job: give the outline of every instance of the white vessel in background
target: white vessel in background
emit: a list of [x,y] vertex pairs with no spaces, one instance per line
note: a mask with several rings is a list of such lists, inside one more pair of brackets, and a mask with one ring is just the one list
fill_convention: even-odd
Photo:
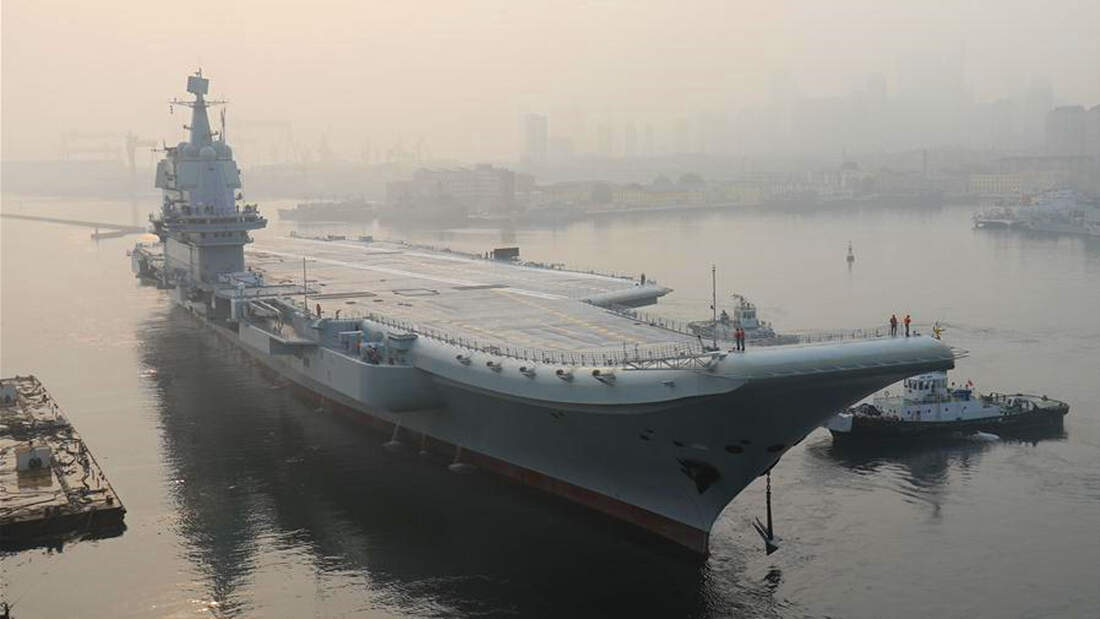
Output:
[[[156,185],[164,191],[163,209],[153,221],[160,243],[137,245],[131,253],[134,273],[161,283],[175,302],[259,362],[319,397],[325,407],[357,416],[389,432],[393,439],[445,454],[456,470],[472,464],[567,498],[663,536],[698,553],[707,553],[710,528],[727,504],[754,479],[772,469],[783,454],[840,409],[906,376],[953,367],[957,352],[931,337],[869,338],[832,343],[756,348],[735,354],[705,349],[697,336],[640,321],[607,308],[653,304],[670,290],[649,282],[507,262],[404,244],[344,239],[268,238],[253,245],[249,232],[267,225],[256,207],[241,202],[239,173],[223,134],[212,132],[206,115],[208,80],[198,73],[188,79],[192,117],[189,140],[169,149],[157,168]],[[759,323],[753,306],[742,298],[733,315],[747,327]]]
[[1034,200],[1021,200],[1020,204],[1013,206],[1000,206],[976,214],[973,219],[974,226],[980,228],[998,227],[1013,228],[1035,232],[1082,235],[1100,237],[1100,199],[1087,197],[1076,191],[1064,189],[1045,193]]

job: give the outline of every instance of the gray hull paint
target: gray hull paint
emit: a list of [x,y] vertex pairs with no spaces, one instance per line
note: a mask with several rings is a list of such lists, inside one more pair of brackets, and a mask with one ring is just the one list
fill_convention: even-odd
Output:
[[[667,533],[668,526],[650,526],[649,518],[607,507],[574,492],[558,492],[705,552],[709,529],[729,502],[757,477],[771,468],[781,455],[838,410],[922,368],[892,367],[844,373],[843,377],[826,375],[753,381],[727,393],[678,399],[655,404],[584,406],[532,400],[492,392],[442,378],[409,366],[373,366],[322,347],[309,356],[273,355],[250,344],[230,330],[222,331],[265,365],[306,388],[351,409],[401,427],[407,441],[414,443],[424,435],[568,484],[683,525],[699,534]],[[443,404],[396,412],[370,402],[385,403],[387,392],[408,394],[411,389],[426,393],[426,402],[439,399]]]
[[[928,338],[758,349],[745,354],[706,350],[697,337],[656,322],[595,306],[650,303],[670,290],[647,282],[533,265],[516,265],[400,243],[348,242],[343,237],[274,239],[251,254],[246,269],[243,247],[252,241],[248,233],[267,226],[256,205],[243,203],[238,169],[224,135],[211,133],[207,110],[208,79],[197,73],[186,80],[194,100],[174,102],[192,109],[189,140],[167,148],[157,168],[156,186],[164,191],[161,212],[151,220],[160,245],[136,245],[130,259],[135,272],[171,289],[171,298],[277,372],[334,403],[399,429],[482,467],[559,494],[665,536],[696,551],[706,552],[710,527],[729,500],[834,411],[899,378],[929,370],[953,367],[952,351]],[[306,275],[307,261],[314,264],[312,281]]]

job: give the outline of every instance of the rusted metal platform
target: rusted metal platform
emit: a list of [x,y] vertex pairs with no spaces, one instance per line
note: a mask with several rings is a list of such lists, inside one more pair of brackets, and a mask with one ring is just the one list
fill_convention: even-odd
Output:
[[0,379],[0,548],[13,549],[57,542],[88,535],[102,537],[118,534],[123,530],[124,507],[92,455],[41,382],[34,375]]

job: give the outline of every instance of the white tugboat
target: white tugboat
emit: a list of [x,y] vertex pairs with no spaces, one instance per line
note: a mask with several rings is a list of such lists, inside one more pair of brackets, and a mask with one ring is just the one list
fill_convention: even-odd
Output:
[[911,437],[960,433],[988,432],[996,434],[1013,430],[1061,423],[1070,408],[1066,403],[1043,396],[1024,394],[976,394],[971,385],[956,388],[949,385],[946,371],[936,371],[904,379],[902,393],[894,396],[888,390],[875,397],[871,403],[863,403],[833,417],[825,425],[835,438],[864,438]]

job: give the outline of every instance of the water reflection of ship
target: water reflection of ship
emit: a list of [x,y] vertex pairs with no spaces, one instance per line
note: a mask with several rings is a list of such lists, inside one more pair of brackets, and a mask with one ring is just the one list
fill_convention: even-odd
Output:
[[937,497],[949,480],[952,469],[965,470],[977,465],[981,456],[1001,443],[1035,443],[1045,440],[1061,440],[1066,438],[1066,431],[1060,427],[1039,427],[1020,430],[997,438],[990,436],[969,437],[961,436],[932,441],[893,441],[869,443],[865,442],[824,440],[809,445],[808,451],[815,456],[809,462],[828,460],[862,475],[886,473],[887,468],[901,466],[905,471],[904,480],[909,483],[900,490],[904,493],[915,493],[926,499]]
[[[455,475],[447,471],[445,460],[418,458],[416,444],[395,455],[381,446],[389,437],[318,409],[314,397],[283,387],[262,366],[248,365],[239,350],[173,309],[139,328],[149,379],[155,381],[170,489],[178,514],[178,530],[221,613],[260,612],[253,604],[278,604],[278,597],[297,595],[285,589],[256,591],[265,538],[309,552],[311,570],[347,575],[358,595],[379,597],[397,613],[429,604],[444,614],[486,613],[486,609],[505,609],[522,614],[571,614],[595,600],[607,599],[607,612],[695,615],[713,612],[715,604],[735,603],[754,616],[774,614],[771,596],[716,601],[699,563],[630,528],[551,496],[487,475]],[[608,592],[640,587],[665,590],[659,602],[648,596],[608,596]],[[369,574],[370,590],[361,591],[363,571]],[[507,588],[485,584],[507,581]]]

